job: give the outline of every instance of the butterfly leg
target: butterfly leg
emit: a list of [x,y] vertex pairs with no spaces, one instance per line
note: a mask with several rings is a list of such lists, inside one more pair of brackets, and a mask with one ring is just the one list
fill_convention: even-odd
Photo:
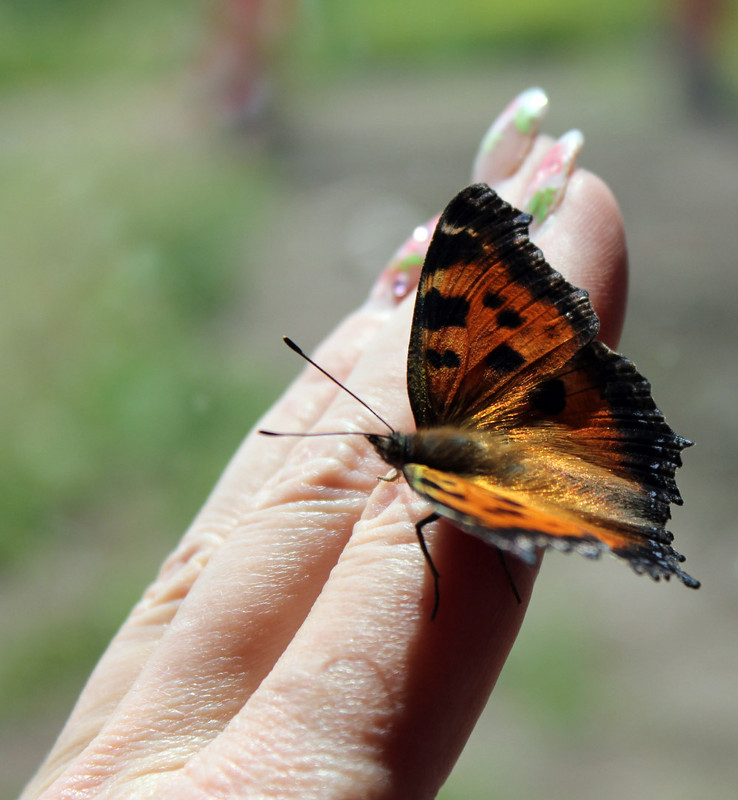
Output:
[[400,473],[397,469],[393,467],[385,476],[377,476],[377,479],[383,481],[388,482],[392,482],[396,481],[399,477]]
[[522,600],[514,580],[508,566],[504,552],[500,549],[496,547],[500,561],[512,591],[517,601],[518,605],[522,605]]
[[440,594],[439,581],[440,575],[433,561],[427,546],[422,530],[423,527],[439,519],[440,515],[436,513],[432,513],[415,524],[416,534],[424,557],[433,577],[434,583],[434,604],[431,616],[431,621],[434,620],[439,606],[440,598]]

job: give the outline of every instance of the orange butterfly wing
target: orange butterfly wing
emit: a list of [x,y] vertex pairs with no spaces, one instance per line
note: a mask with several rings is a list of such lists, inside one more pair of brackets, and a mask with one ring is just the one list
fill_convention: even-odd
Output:
[[688,586],[700,585],[678,566],[685,559],[671,548],[672,534],[664,529],[671,503],[682,503],[673,475],[681,462],[680,451],[690,443],[673,432],[651,399],[650,386],[627,359],[594,341],[599,323],[585,293],[572,286],[553,270],[527,236],[528,217],[502,201],[488,186],[470,186],[453,199],[439,221],[421,275],[408,355],[408,391],[418,430],[457,430],[481,451],[501,447],[509,454],[499,471],[492,465],[485,474],[472,464],[445,470],[433,451],[402,465],[409,484],[433,503],[436,511],[489,542],[527,559],[536,547],[552,546],[593,556],[608,549],[654,579],[676,575]]
[[547,264],[540,250],[526,237],[530,218],[503,201],[486,185],[468,187],[453,199],[442,215],[432,239],[421,274],[414,314],[408,356],[407,380],[411,405],[418,428],[442,422],[468,424],[471,418],[489,413],[490,406],[499,398],[496,420],[500,423],[499,413],[514,403],[519,394],[563,366],[598,333],[599,323],[585,292],[570,285]]
[[493,485],[483,480],[464,478],[420,465],[409,465],[405,473],[412,487],[444,509],[444,514],[471,532],[503,549],[507,550],[529,562],[534,564],[536,548],[552,545],[563,551],[574,549],[596,558],[604,549],[618,550],[629,547],[636,537],[624,527],[621,531],[605,530],[563,510],[560,506]]

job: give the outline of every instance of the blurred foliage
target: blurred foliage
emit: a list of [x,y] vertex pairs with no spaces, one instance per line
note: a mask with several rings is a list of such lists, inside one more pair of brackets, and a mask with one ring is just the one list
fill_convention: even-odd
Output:
[[170,0],[132,0],[98,3],[88,0],[0,0],[0,86],[49,80],[93,79],[101,71],[123,70],[130,76],[151,74],[155,70],[177,63],[184,64],[191,55],[191,48],[199,37],[198,30],[203,21],[199,3]]
[[44,616],[25,626],[10,638],[0,661],[0,708],[3,718],[11,721],[15,716],[26,718],[36,713],[42,714],[55,706],[55,697],[73,696],[80,690],[80,678],[99,658],[110,638],[111,634],[122,622],[121,611],[131,606],[133,580],[142,578],[138,570],[127,568],[116,574],[101,572],[83,596],[61,608],[48,609]]
[[499,683],[510,701],[515,703],[517,712],[521,717],[527,715],[535,719],[538,726],[550,726],[559,737],[568,736],[573,738],[591,733],[588,725],[598,703],[597,677],[601,660],[605,660],[605,654],[596,650],[598,645],[592,631],[576,627],[569,623],[565,609],[549,608],[545,613],[530,620],[525,635],[520,637],[511,653]]
[[338,59],[376,57],[417,64],[418,59],[437,59],[445,54],[460,55],[497,55],[508,52],[526,52],[563,47],[576,42],[589,44],[607,37],[638,33],[652,24],[660,10],[660,3],[628,0],[612,4],[595,4],[582,0],[561,0],[551,3],[540,0],[522,0],[516,3],[492,2],[488,0],[464,0],[458,4],[440,1],[408,0],[401,3],[385,0],[366,3],[359,0],[325,0],[308,7],[313,10],[312,22],[320,42],[320,49]]
[[[376,0],[370,4],[359,0],[327,0],[299,3],[294,0],[280,0],[281,17],[294,20],[291,50],[300,61],[301,74],[309,62],[322,74],[358,63],[413,63],[452,55],[456,58],[551,50],[578,43],[584,45],[649,29],[663,13],[661,3],[631,0],[605,5],[579,0],[561,0],[555,4],[537,0],[508,3],[477,0],[449,3],[438,0]],[[68,0],[61,4],[52,0],[3,0],[0,9],[0,80],[8,82],[53,76],[64,78],[123,67],[129,75],[184,61],[217,11],[218,3],[132,0],[116,0],[103,4],[85,0]]]

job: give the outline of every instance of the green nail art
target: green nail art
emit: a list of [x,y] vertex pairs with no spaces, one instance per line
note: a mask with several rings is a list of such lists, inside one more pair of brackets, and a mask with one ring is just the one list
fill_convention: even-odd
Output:
[[572,130],[563,135],[548,152],[541,162],[530,184],[524,206],[525,210],[533,216],[535,223],[540,224],[551,215],[561,202],[565,194],[569,179],[576,165],[577,157],[583,145],[583,135],[577,130]]
[[476,157],[473,172],[476,177],[492,181],[496,178],[494,162],[501,174],[511,174],[524,158],[537,134],[548,107],[548,98],[541,89],[533,88],[521,93],[510,103],[498,117],[483,138]]
[[536,221],[541,222],[549,215],[555,203],[558,189],[553,187],[540,190],[532,195],[527,205],[527,210]]

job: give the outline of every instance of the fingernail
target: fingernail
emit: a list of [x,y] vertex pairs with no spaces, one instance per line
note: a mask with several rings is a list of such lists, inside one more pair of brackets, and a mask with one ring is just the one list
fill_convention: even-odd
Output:
[[411,236],[398,250],[380,276],[370,294],[370,302],[386,305],[397,305],[416,288],[429,243],[440,215],[438,215],[425,224],[416,227]]
[[540,129],[542,121],[548,109],[548,97],[542,89],[536,87],[527,89],[516,97],[496,119],[483,138],[476,155],[472,173],[475,180],[483,180],[493,183],[511,175],[523,161]]
[[571,130],[560,137],[543,159],[532,179],[523,204],[524,210],[533,216],[533,224],[539,226],[547,219],[560,204],[565,194],[569,179],[576,165],[576,161],[584,143],[583,134],[577,130]]

